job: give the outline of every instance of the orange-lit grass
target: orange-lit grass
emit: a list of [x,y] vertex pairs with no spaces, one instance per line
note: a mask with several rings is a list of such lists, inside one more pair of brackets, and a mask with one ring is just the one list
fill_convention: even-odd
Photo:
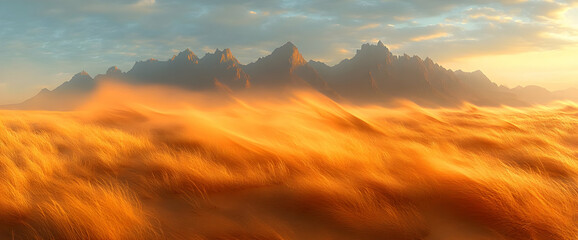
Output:
[[407,103],[395,108],[340,106],[322,97],[305,93],[296,93],[292,100],[274,102],[232,99],[216,106],[156,104],[152,101],[131,101],[108,108],[94,107],[75,112],[44,112],[0,111],[0,238],[57,239],[572,239],[578,236],[578,120],[578,107],[570,103],[522,109],[504,108],[482,108],[466,105],[459,109],[426,109]]

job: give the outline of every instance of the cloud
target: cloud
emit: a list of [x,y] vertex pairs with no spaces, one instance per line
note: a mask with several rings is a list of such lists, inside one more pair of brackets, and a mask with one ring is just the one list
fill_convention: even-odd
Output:
[[147,7],[155,5],[156,1],[154,0],[140,0],[133,5],[133,6],[138,7]]
[[371,23],[364,25],[358,28],[359,30],[372,29],[379,27],[381,25],[378,23]]
[[467,17],[471,20],[491,21],[500,22],[504,22],[513,21],[513,17],[501,11],[499,11],[493,8],[487,7],[483,7],[481,8],[473,8],[466,11],[466,13]]
[[409,39],[412,41],[417,42],[434,39],[445,37],[446,37],[450,34],[444,32],[440,32],[440,33],[431,34],[429,35],[425,35],[416,37]]
[[[25,7],[27,0],[15,7],[27,12],[39,11],[46,21],[38,25],[28,20],[24,30],[36,25],[35,35],[42,36],[44,41],[35,40],[46,49],[61,49],[59,57],[74,57],[80,50],[89,54],[112,48],[120,51],[122,47],[134,48],[129,51],[141,56],[138,52],[162,53],[176,47],[211,47],[252,48],[266,51],[288,40],[305,39],[298,47],[308,49],[316,49],[313,54],[324,54],[323,58],[332,59],[329,55],[338,53],[332,45],[340,43],[352,44],[348,47],[356,47],[364,40],[381,39],[391,44],[411,46],[410,42],[435,41],[441,37],[452,42],[459,42],[461,33],[473,34],[469,38],[485,38],[481,30],[487,30],[489,24],[495,24],[494,28],[501,28],[500,24],[516,20],[534,24],[536,28],[524,30],[535,32],[534,36],[556,36],[565,35],[551,19],[560,18],[572,3],[560,1],[543,2],[529,1],[499,1],[491,4],[481,0],[455,1],[429,1],[421,0],[399,1],[365,1],[351,0],[319,1],[243,1],[197,1],[193,3],[173,0],[158,2],[151,0],[128,1],[90,0],[81,3],[69,0],[48,0],[36,7]],[[444,31],[438,31],[445,18],[454,27],[442,27]],[[5,26],[2,35],[9,35],[15,27]],[[178,43],[174,39],[195,39],[186,46],[186,42]],[[511,34],[502,31],[505,39]],[[250,60],[252,56],[239,56]],[[52,35],[47,32],[56,32],[60,35]],[[66,49],[74,50],[67,54]],[[28,30],[27,36],[33,34]],[[143,12],[142,8],[150,9]]]

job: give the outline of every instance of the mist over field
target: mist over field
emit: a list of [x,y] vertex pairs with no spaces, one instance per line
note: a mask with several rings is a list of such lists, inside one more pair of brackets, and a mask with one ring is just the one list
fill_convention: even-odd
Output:
[[106,83],[84,106],[70,112],[24,111],[0,110],[0,239],[15,239],[428,239],[576,239],[578,232],[578,105],[571,102],[556,102],[549,105],[518,108],[506,107],[483,107],[467,104],[454,108],[424,108],[407,101],[399,101],[392,107],[341,105],[318,92],[296,90],[281,97],[275,94],[194,93],[157,87],[131,87]]

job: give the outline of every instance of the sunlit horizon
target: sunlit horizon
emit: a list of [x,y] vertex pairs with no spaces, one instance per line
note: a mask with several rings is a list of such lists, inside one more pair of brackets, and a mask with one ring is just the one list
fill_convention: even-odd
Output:
[[318,60],[333,66],[343,59],[352,57],[361,44],[382,41],[397,55],[409,54],[432,59],[448,69],[470,71],[481,70],[494,82],[508,87],[538,85],[551,90],[578,88],[578,74],[570,58],[578,54],[575,44],[578,27],[577,3],[570,1],[503,1],[471,3],[406,1],[335,1],[331,3],[279,1],[219,2],[144,1],[90,1],[82,4],[74,1],[23,1],[4,3],[0,13],[0,36],[3,40],[0,59],[0,104],[15,103],[31,97],[43,88],[53,89],[83,69],[93,76],[105,72],[109,66],[117,66],[127,72],[135,62],[151,58],[166,59],[188,47],[200,56],[215,49],[229,48],[242,64],[253,62],[287,41],[293,41],[307,60]]

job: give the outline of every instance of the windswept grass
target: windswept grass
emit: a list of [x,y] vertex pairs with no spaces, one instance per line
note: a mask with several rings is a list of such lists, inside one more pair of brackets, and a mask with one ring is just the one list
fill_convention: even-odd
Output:
[[242,100],[233,98],[207,107],[194,101],[176,106],[164,102],[127,100],[121,104],[92,106],[75,112],[0,111],[0,239],[521,239],[577,239],[578,232],[578,106],[571,103],[560,103],[547,107],[515,108],[480,108],[466,104],[461,109],[426,109],[407,103],[395,108],[340,106],[320,96],[299,92],[290,101]]

